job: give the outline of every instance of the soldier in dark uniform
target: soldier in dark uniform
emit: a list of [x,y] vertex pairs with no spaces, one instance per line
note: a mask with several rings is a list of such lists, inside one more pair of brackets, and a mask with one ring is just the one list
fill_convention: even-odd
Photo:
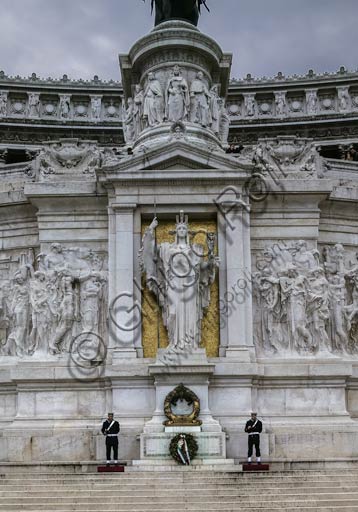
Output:
[[253,448],[255,445],[255,451],[257,462],[259,463],[261,462],[260,441],[260,434],[262,431],[262,422],[257,419],[257,413],[253,412],[251,414],[251,419],[247,421],[245,428],[245,432],[248,433],[248,463],[251,463],[252,460]]
[[109,465],[111,460],[111,449],[113,448],[114,459],[114,463],[118,465],[118,435],[120,431],[120,426],[118,422],[114,420],[113,413],[108,413],[108,417],[106,421],[104,421],[103,425],[101,430],[103,435],[106,436],[106,453],[107,465]]

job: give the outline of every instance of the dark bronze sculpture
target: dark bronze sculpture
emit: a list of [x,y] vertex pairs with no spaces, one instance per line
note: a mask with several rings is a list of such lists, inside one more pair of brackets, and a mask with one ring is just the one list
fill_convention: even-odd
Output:
[[209,10],[206,4],[206,0],[152,0],[151,2],[152,8],[152,12],[155,4],[155,24],[156,26],[161,23],[173,19],[179,19],[184,20],[196,26],[197,26],[202,4],[209,12]]

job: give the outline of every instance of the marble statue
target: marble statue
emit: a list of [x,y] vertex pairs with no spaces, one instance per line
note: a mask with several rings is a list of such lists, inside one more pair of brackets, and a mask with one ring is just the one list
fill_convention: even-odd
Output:
[[286,103],[285,94],[284,92],[280,92],[278,93],[277,93],[275,98],[276,110],[276,114],[281,117],[285,116],[286,112]]
[[220,86],[214,85],[210,90],[210,100],[211,122],[211,128],[213,132],[217,135],[221,134],[220,133],[221,110],[221,103],[218,90]]
[[140,85],[136,83],[135,90],[135,94],[133,100],[133,112],[134,132],[134,136],[136,140],[138,138],[143,129],[143,112],[144,94],[142,89]]
[[251,95],[245,95],[244,101],[246,114],[249,117],[251,117],[255,116],[255,100],[254,95],[250,94]]
[[307,94],[307,113],[310,114],[315,114],[317,113],[318,103],[317,92],[315,91],[308,91]]
[[151,0],[152,10],[155,4],[155,24],[156,26],[161,23],[173,19],[182,19],[196,26],[197,26],[202,4],[209,10],[206,4],[206,0]]
[[191,84],[190,89],[191,106],[190,109],[190,121],[199,124],[203,127],[208,127],[211,123],[211,117],[210,113],[209,102],[211,98],[206,84],[203,79],[204,77],[203,73],[199,71],[196,77]]
[[2,92],[0,94],[0,117],[6,117],[7,113],[7,94]]
[[101,117],[101,112],[102,100],[100,96],[95,96],[91,98],[91,109],[92,119],[95,120],[99,120]]
[[225,101],[222,97],[218,101],[219,109],[220,113],[219,118],[219,135],[221,142],[224,146],[228,144],[229,133],[230,127],[230,117],[227,111]]
[[132,144],[135,138],[134,112],[134,105],[133,98],[128,98],[127,103],[127,108],[125,111],[125,116],[123,120],[123,125],[124,139],[127,145],[128,144]]
[[70,113],[70,96],[68,95],[64,95],[60,97],[60,103],[59,107],[60,117],[64,119],[66,119],[69,117]]
[[162,88],[160,82],[156,78],[154,73],[150,72],[148,75],[148,83],[144,95],[144,104],[143,115],[144,121],[146,125],[152,127],[157,125],[163,122],[164,114],[164,104],[163,93]]
[[167,84],[165,100],[166,100],[166,108],[165,119],[171,122],[175,122],[187,120],[190,104],[188,83],[181,73],[181,71],[178,65],[176,65],[173,70],[172,75],[169,79]]
[[38,93],[30,93],[29,97],[28,106],[28,116],[31,117],[38,117],[40,114],[40,98]]
[[52,312],[50,306],[51,291],[45,272],[37,271],[32,273],[32,278],[30,281],[30,295],[31,315],[32,325],[29,340],[29,349],[28,353],[31,355],[38,350],[44,354],[47,354],[47,345],[48,335],[54,312]]
[[156,295],[162,310],[163,322],[168,331],[169,343],[169,349],[177,349],[185,351],[198,348],[201,340],[201,323],[204,313],[210,302],[210,287],[214,281],[218,258],[214,255],[213,238],[208,235],[207,240],[207,257],[205,257],[204,247],[199,244],[191,244],[189,240],[189,228],[187,216],[181,211],[177,219],[175,232],[175,242],[156,244],[155,232],[159,221],[155,218],[144,234],[140,256],[143,271],[146,273],[146,280],[148,288]]
[[349,89],[346,87],[342,88],[338,88],[338,94],[339,110],[342,111],[347,111],[349,108],[349,99],[350,101]]

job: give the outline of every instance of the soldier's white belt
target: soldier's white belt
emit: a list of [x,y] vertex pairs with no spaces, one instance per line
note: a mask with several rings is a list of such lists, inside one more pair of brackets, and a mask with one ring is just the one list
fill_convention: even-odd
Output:
[[260,433],[256,432],[252,432],[254,433],[250,433],[247,435],[260,435]]
[[117,437],[118,434],[107,434],[107,437]]

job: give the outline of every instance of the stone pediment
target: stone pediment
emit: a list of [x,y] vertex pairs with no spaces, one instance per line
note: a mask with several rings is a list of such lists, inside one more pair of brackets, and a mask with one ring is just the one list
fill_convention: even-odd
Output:
[[165,144],[145,150],[135,152],[135,154],[121,160],[118,164],[103,166],[103,170],[118,171],[153,170],[158,169],[158,170],[199,169],[214,169],[231,170],[238,169],[249,170],[253,167],[246,163],[239,166],[236,158],[221,151],[216,150],[212,150],[208,147],[191,144],[185,141],[174,141],[168,144]]

